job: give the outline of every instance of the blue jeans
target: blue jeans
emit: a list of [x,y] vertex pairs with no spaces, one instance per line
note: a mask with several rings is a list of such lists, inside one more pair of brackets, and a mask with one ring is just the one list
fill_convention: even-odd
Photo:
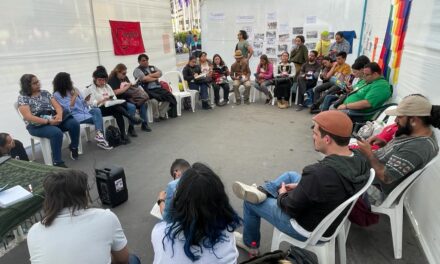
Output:
[[195,90],[199,91],[200,95],[200,97],[203,101],[207,101],[208,99],[208,84],[206,83],[196,83],[190,82],[189,85],[189,89],[194,90]]
[[141,264],[141,262],[138,256],[135,255],[131,253],[129,255],[129,260],[128,264]]
[[338,96],[334,95],[326,95],[322,104],[321,104],[320,108],[322,111],[326,111],[329,110],[330,106],[338,99]]
[[[144,120],[143,123],[144,124],[148,124],[147,109],[147,108],[146,104],[142,104],[139,108],[139,112],[140,118]],[[136,112],[136,105],[132,103],[128,102],[127,103],[127,111],[130,115],[130,116],[134,117]],[[130,121],[130,125],[135,125],[131,122],[133,121]]]
[[70,149],[77,149],[78,147],[80,132],[80,125],[78,121],[72,117],[69,117],[57,126],[47,125],[36,126],[32,125],[28,125],[27,129],[31,135],[39,137],[48,138],[50,141],[52,151],[52,155],[53,163],[56,164],[63,163],[61,152],[62,145],[63,139],[63,132],[68,131],[71,139]]
[[263,218],[282,232],[300,241],[304,241],[307,239],[297,232],[292,226],[290,222],[291,217],[282,211],[280,207],[278,207],[277,203],[278,189],[283,181],[285,184],[292,183],[298,183],[302,176],[294,172],[286,172],[273,181],[267,182],[262,187],[272,195],[273,193],[275,198],[269,197],[263,202],[259,204],[253,204],[246,201],[244,202],[243,223],[244,221],[243,237],[244,243],[248,246],[250,246],[252,242],[256,242],[258,248],[260,245],[260,230],[261,218]]
[[99,108],[91,108],[89,112],[89,113],[93,116],[80,122],[80,124],[93,124],[95,127],[96,131],[100,131],[103,132],[103,121],[101,111]]

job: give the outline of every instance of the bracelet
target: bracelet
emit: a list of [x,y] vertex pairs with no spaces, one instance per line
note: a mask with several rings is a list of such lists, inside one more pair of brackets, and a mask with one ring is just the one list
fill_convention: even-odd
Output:
[[157,202],[158,205],[160,206],[161,203],[166,201],[163,199],[158,199]]

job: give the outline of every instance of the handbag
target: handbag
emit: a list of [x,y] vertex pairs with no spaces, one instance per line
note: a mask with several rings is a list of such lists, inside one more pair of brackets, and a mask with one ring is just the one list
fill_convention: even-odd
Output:
[[242,264],[278,264],[279,262],[279,260],[285,260],[287,253],[284,252],[280,250],[276,250],[272,252],[268,252],[260,256],[254,257],[246,261],[239,263]]
[[134,104],[138,107],[139,107],[144,104],[149,100],[149,96],[148,95],[144,90],[137,86],[131,86],[130,88],[126,90],[123,94],[124,99],[129,102]]

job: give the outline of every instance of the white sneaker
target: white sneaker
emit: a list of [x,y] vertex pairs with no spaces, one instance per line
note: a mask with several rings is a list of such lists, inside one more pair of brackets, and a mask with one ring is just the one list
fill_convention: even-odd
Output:
[[243,235],[240,233],[236,231],[235,230],[234,235],[236,242],[236,246],[255,256],[258,256],[259,254],[259,249],[257,248],[251,248],[246,245],[245,244],[243,239]]
[[235,195],[239,198],[247,201],[254,204],[258,204],[266,200],[267,196],[267,195],[259,190],[258,189],[256,185],[247,185],[243,183],[237,181],[233,183],[232,188]]
[[101,142],[97,143],[97,146],[103,149],[108,150],[110,150],[114,148],[108,144],[106,140],[105,142]]
[[96,131],[95,140],[96,141],[100,143],[104,143],[104,142],[108,144],[102,132],[100,131]]

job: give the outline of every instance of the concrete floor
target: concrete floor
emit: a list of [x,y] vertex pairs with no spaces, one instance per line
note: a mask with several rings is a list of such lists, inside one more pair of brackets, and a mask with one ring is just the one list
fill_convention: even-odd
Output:
[[[157,198],[158,191],[163,189],[170,180],[169,167],[172,161],[177,158],[185,158],[191,163],[198,161],[206,163],[222,177],[233,206],[242,216],[242,202],[232,194],[231,185],[236,179],[248,183],[261,183],[265,180],[271,179],[288,170],[301,171],[303,167],[318,160],[321,156],[313,150],[311,131],[311,115],[306,111],[296,112],[292,109],[280,110],[275,107],[264,105],[261,101],[254,104],[237,106],[231,104],[222,108],[206,111],[198,109],[195,113],[184,111],[182,117],[151,125],[154,132],[148,133],[138,131],[139,137],[133,139],[131,144],[119,147],[111,151],[105,151],[97,148],[94,142],[85,143],[84,153],[78,161],[67,160],[68,154],[66,150],[64,156],[69,167],[82,170],[93,176],[93,168],[106,164],[118,164],[125,168],[130,200],[112,210],[118,215],[128,239],[130,250],[140,256],[143,263],[151,263],[154,258],[150,238],[151,231],[157,220],[148,214]],[[386,217],[382,217],[378,225],[367,228],[352,226],[347,245],[347,258],[349,263],[428,263],[408,219],[405,215],[403,241],[403,259],[394,261],[389,223]],[[22,243],[0,259],[0,264],[30,263],[26,243]],[[272,227],[263,220],[262,229],[262,252],[268,251],[270,247]],[[91,176],[92,193],[93,199],[98,197],[94,181]],[[241,251],[240,261],[247,259],[245,252]]]

